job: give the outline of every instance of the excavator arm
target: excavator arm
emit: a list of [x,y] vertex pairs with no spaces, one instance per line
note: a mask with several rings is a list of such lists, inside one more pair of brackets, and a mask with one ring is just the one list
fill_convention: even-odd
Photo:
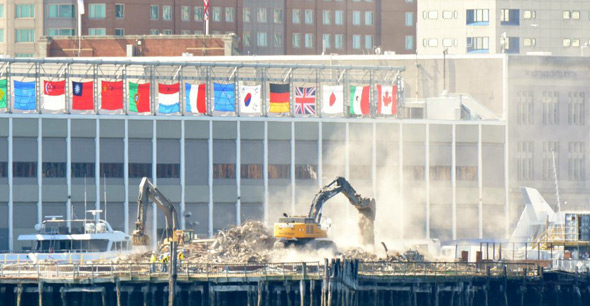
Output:
[[139,186],[137,219],[135,223],[136,228],[132,235],[132,245],[149,245],[149,237],[146,233],[145,229],[146,207],[150,200],[154,202],[157,206],[164,214],[166,218],[166,233],[171,238],[177,228],[178,218],[176,210],[172,204],[150,181],[147,177],[143,177]]
[[308,216],[314,219],[317,224],[319,224],[321,220],[323,204],[330,199],[339,193],[343,193],[348,199],[351,204],[358,210],[360,215],[359,228],[365,244],[374,244],[374,224],[376,207],[374,198],[368,198],[360,196],[344,177],[337,177],[337,178],[322,188],[314,197]]

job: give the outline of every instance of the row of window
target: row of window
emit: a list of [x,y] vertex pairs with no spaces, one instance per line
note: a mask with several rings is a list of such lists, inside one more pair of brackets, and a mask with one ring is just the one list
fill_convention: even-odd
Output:
[[[530,125],[534,124],[534,112],[535,98],[532,91],[521,91],[516,93],[516,104],[517,124]],[[560,97],[560,93],[556,91],[544,91],[541,96],[540,101],[542,104],[543,112],[542,116],[544,125],[558,125],[560,122],[559,101]],[[585,92],[569,92],[567,97],[568,115],[568,125],[585,125],[585,119],[586,115],[585,106]]]
[[[65,162],[43,162],[41,172],[43,178],[65,178],[67,170]],[[37,177],[37,162],[13,162],[13,177]],[[90,162],[86,163],[80,162],[71,164],[72,178],[95,177],[95,164]],[[100,175],[108,178],[123,178],[124,169],[122,163],[100,163]],[[129,163],[128,172],[129,170],[129,178],[141,178],[145,176],[152,177],[152,163]],[[176,163],[166,164],[156,164],[158,178],[180,178],[180,164]],[[0,162],[0,177],[8,177],[7,162]]]
[[[430,181],[451,181],[451,166],[429,166],[429,177]],[[477,181],[478,177],[477,166],[456,166],[456,180],[461,181]],[[410,179],[417,180],[425,180],[425,166],[404,166],[404,175]]]
[[[517,159],[517,176],[519,180],[535,180],[534,145],[534,141],[522,141],[517,143],[517,151],[516,155]],[[568,180],[581,181],[585,180],[585,142],[568,142]],[[553,165],[559,165],[559,141],[545,141],[542,145],[542,156],[543,160],[542,167],[542,175],[544,180],[553,180],[556,174],[560,178],[559,167]],[[557,173],[554,173],[554,168]]]
[[[221,164],[213,164],[213,179],[235,179],[236,175],[235,164],[225,163]],[[290,179],[291,175],[291,166],[288,164],[268,164],[268,179]],[[240,177],[243,179],[263,179],[263,164],[241,164]],[[295,165],[295,179],[317,179],[317,165],[304,164],[306,165]]]
[[[332,10],[322,10],[322,24],[325,25],[343,25],[345,20],[344,11],[340,10],[335,10],[332,14]],[[314,25],[314,10],[310,9],[303,10],[303,23],[309,25]],[[302,24],[302,10],[298,9],[292,9],[292,24]],[[364,14],[364,25],[370,26],[374,25],[374,12],[370,11],[365,11]],[[359,11],[352,11],[352,25],[361,25],[362,23],[361,19],[363,12]],[[264,20],[261,21],[260,16],[260,11],[265,9],[259,9],[259,15],[258,22],[262,22],[266,22],[266,16],[264,12]],[[410,24],[413,24],[413,13],[410,13]],[[244,21],[247,22],[246,19],[246,9],[244,9]],[[408,22],[408,17],[406,14],[406,25]],[[275,8],[275,17],[277,10]],[[277,22],[276,17],[275,18],[275,23]],[[281,12],[281,19],[282,17],[282,10]]]

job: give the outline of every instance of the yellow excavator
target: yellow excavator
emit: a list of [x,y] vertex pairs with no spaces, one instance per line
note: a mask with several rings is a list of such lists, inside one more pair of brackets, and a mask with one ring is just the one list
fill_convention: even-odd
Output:
[[139,186],[138,204],[137,219],[135,223],[135,229],[131,237],[132,245],[137,246],[148,246],[150,243],[150,238],[146,233],[145,227],[146,207],[150,200],[154,202],[157,206],[164,214],[166,218],[165,238],[159,244],[165,246],[173,241],[178,245],[183,245],[194,239],[194,232],[191,230],[184,230],[178,229],[178,215],[175,208],[172,204],[151,182],[147,177],[143,177]]
[[320,223],[322,216],[322,209],[326,201],[338,194],[343,193],[354,207],[359,211],[359,227],[363,245],[374,245],[374,224],[376,207],[374,198],[368,198],[360,196],[344,177],[338,177],[325,186],[315,195],[308,215],[304,216],[289,216],[285,213],[274,226],[274,237],[278,239],[275,247],[286,247],[290,245],[309,247],[313,249],[336,249],[335,244],[331,241],[322,239],[327,237],[327,229],[322,228]]

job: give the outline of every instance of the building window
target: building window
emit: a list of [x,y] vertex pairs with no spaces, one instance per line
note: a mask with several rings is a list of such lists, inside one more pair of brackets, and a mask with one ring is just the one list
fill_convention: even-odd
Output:
[[[100,172],[101,176],[109,178],[123,178],[124,176],[124,170],[123,163],[100,163]],[[87,176],[91,177],[89,172]]]
[[567,38],[564,38],[562,42],[563,47],[570,47],[571,45],[571,39]]
[[181,6],[181,20],[184,21],[190,21],[190,7],[188,6]]
[[442,12],[442,18],[445,19],[453,19],[454,15],[453,11],[446,10]]
[[305,10],[304,15],[305,13],[304,19],[305,17],[305,24],[314,24],[313,17],[313,10]]
[[523,18],[526,19],[536,19],[536,11],[534,10],[524,10],[523,13]]
[[334,37],[334,47],[337,49],[343,49],[343,34],[335,34]]
[[487,9],[471,9],[466,11],[466,24],[469,25],[485,25],[489,24],[489,10]]
[[234,21],[235,11],[233,7],[226,7],[225,10],[225,21],[228,22],[233,23]]
[[106,34],[106,29],[104,28],[89,28],[88,31],[89,35],[92,36],[105,36]]
[[222,20],[222,11],[221,7],[213,7],[212,12],[212,20],[215,22],[221,22]]
[[311,33],[306,33],[305,36],[305,48],[309,49],[313,48],[314,44],[313,43],[313,34]]
[[519,91],[516,98],[517,106],[517,123],[523,125],[530,125],[534,124],[534,96],[532,91]]
[[159,6],[157,5],[151,5],[150,8],[150,20],[159,20]]
[[293,48],[300,48],[301,46],[301,34],[299,33],[293,33],[292,36],[292,42]]
[[323,50],[326,50],[331,48],[331,42],[330,44],[331,39],[330,38],[330,34],[323,34],[322,36],[322,40]]
[[507,53],[519,53],[520,51],[520,41],[518,37],[507,37],[504,41],[504,52]]
[[520,23],[520,17],[519,10],[517,9],[501,9],[500,13],[500,17],[501,25],[514,25],[518,26]]
[[259,8],[257,11],[257,22],[260,23],[266,23],[267,21],[267,12],[266,8]]
[[301,11],[298,9],[293,9],[292,16],[292,23],[295,24],[299,24],[302,22],[300,21],[301,15]]
[[122,28],[116,28],[115,31],[115,36],[122,36],[126,35],[124,33],[124,29]]
[[88,4],[89,10],[89,18],[92,19],[104,19],[106,16],[106,5],[103,3],[96,3],[94,4]]
[[369,50],[373,49],[374,45],[373,44],[373,36],[371,35],[365,35],[365,49]]
[[374,13],[370,11],[366,11],[365,14],[365,25],[370,26],[372,26],[374,23]]
[[523,41],[523,45],[526,47],[532,47],[536,46],[536,39],[534,38],[524,38]]
[[0,4],[0,18],[4,18],[5,15],[4,4]]
[[405,26],[410,27],[414,25],[414,20],[413,22],[414,17],[414,13],[412,12],[406,12],[405,15]]
[[[554,180],[554,168],[557,173],[557,177],[559,178],[559,141],[543,141],[543,180]],[[555,157],[555,169],[553,162]]]
[[271,179],[289,179],[290,177],[290,165],[286,164],[279,164],[281,165],[273,164],[269,164],[268,167],[268,178]]
[[242,164],[240,170],[240,174],[241,178],[246,179],[262,179],[263,177],[262,172],[263,174],[263,165],[261,164]]
[[279,24],[283,23],[283,10],[281,9],[274,9],[273,19],[274,23]]
[[74,36],[75,34],[75,33],[74,29],[62,28],[64,29],[54,28],[50,28],[52,29],[48,29],[48,36]]
[[124,17],[124,4],[115,4],[115,18],[118,19],[123,19]]
[[339,10],[337,10],[336,12],[335,10],[334,23],[336,25],[343,25],[343,11]]
[[86,162],[72,162],[71,165],[71,176],[74,178],[94,178],[95,172],[95,165],[94,163]]
[[569,142],[568,147],[568,177],[570,180],[581,181],[585,180],[585,142]]
[[157,29],[150,29],[150,35],[159,35],[159,30]]
[[213,178],[216,179],[234,179],[236,178],[235,173],[235,164],[213,164]]
[[163,5],[162,8],[162,20],[169,21],[171,20],[171,11],[172,9],[170,5]]
[[246,23],[250,23],[251,21],[251,13],[250,8],[243,8],[243,22]]
[[519,180],[534,180],[534,143],[531,141],[521,141],[517,143],[517,171]]
[[56,5],[49,5],[49,18],[73,18],[74,16],[74,5],[58,4],[54,4]]
[[243,35],[244,47],[250,47],[251,45],[251,33],[249,32],[244,32]]
[[467,52],[470,53],[487,53],[489,50],[489,38],[487,37],[467,37]]
[[442,39],[442,46],[445,47],[451,47],[453,44],[453,39],[449,38],[446,38]]
[[352,48],[355,49],[360,49],[361,45],[361,35],[356,35],[356,34],[352,36]]
[[274,33],[273,40],[273,46],[276,47],[282,47],[283,45],[283,35],[280,33]]
[[580,18],[580,11],[574,10],[576,11],[572,11],[571,14],[571,19],[574,20],[579,20]]
[[129,178],[134,178],[151,177],[152,175],[152,164],[150,163],[129,163],[128,166],[128,172]]
[[306,164],[304,165],[295,165],[295,178],[298,179],[309,180],[313,180],[317,179],[317,165],[311,164]]
[[15,42],[33,42],[34,40],[34,29],[16,29],[15,32]]
[[360,25],[361,23],[361,12],[359,11],[353,11],[352,16],[352,21],[353,25]]
[[15,177],[19,177],[28,178],[37,177],[37,163],[35,162],[13,162],[13,176]]
[[438,19],[438,11],[434,10],[430,10],[432,11],[423,11],[423,19],[431,19],[433,20]]
[[0,42],[5,42],[5,31],[4,29],[0,29]]
[[330,25],[331,23],[331,11],[329,10],[323,10],[322,13],[322,23],[325,25]]
[[160,178],[180,178],[180,164],[174,163],[170,164],[158,164],[156,165],[157,177]]
[[585,92],[568,92],[568,124],[573,125],[585,125],[585,115],[586,117],[585,108]]
[[194,21],[203,21],[204,17],[204,9],[203,7],[195,6],[194,9]]
[[413,50],[414,48],[414,37],[411,35],[406,35],[405,38],[405,49],[408,50]]
[[66,177],[66,163],[56,162],[43,162],[42,165],[42,177],[47,178],[57,178]]
[[543,124],[548,125],[559,125],[559,93],[556,91],[544,91],[542,95],[543,113]]
[[165,35],[172,35],[172,30],[170,29],[164,29],[162,33]]
[[428,46],[431,47],[438,47],[438,39],[434,38],[430,38],[429,40],[428,38]]
[[456,179],[459,181],[476,181],[478,177],[477,167],[475,166],[456,166]]
[[266,47],[267,45],[267,33],[265,32],[258,32],[257,41],[257,46],[262,47]]
[[16,7],[16,18],[34,18],[34,4],[17,4]]

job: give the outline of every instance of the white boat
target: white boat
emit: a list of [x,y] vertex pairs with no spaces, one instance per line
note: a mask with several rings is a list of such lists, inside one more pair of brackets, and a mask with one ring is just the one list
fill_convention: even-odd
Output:
[[0,254],[0,261],[11,261],[14,256],[19,261],[28,260],[36,262],[42,261],[79,262],[105,260],[130,253],[131,247],[131,241],[130,236],[121,231],[113,230],[108,222],[99,218],[101,210],[92,210],[93,219],[82,219],[66,220],[60,216],[46,216],[46,220],[35,226],[36,234],[19,235],[18,240],[30,243],[30,251],[24,259],[22,255],[12,254]]

